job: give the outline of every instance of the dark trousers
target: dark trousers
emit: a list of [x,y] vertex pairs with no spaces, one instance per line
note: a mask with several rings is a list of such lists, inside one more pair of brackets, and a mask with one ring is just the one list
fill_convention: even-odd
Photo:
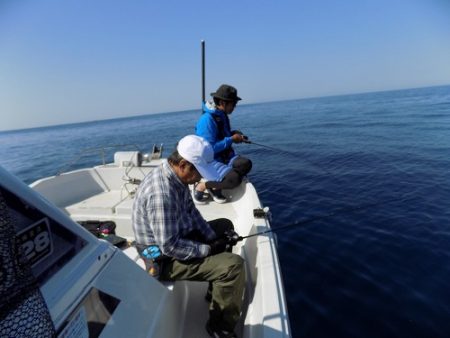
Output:
[[[211,327],[230,331],[233,331],[240,317],[244,290],[245,286],[245,270],[244,261],[239,255],[228,252],[224,252],[216,255],[185,261],[179,261],[174,259],[164,262],[161,274],[161,280],[175,280],[208,281],[212,285],[212,289],[211,293],[212,299],[209,307],[210,319],[209,319]],[[208,222],[219,237],[228,229],[233,229],[233,223],[227,219],[219,219]]]
[[242,178],[248,174],[252,167],[252,161],[242,156],[238,156],[233,162],[232,166],[232,170],[226,174],[222,181],[218,182],[213,181],[209,181],[205,184],[207,189],[232,189],[238,186],[242,182]]
[[233,162],[232,167],[233,165],[233,168],[239,175],[244,176],[248,174],[252,168],[252,164],[251,160],[247,158],[242,156],[238,156]]

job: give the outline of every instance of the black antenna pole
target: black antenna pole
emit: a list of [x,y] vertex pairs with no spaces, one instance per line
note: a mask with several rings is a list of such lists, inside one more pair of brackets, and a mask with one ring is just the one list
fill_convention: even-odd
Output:
[[[201,39],[202,60],[202,104],[206,102],[205,99],[205,41]],[[203,111],[203,108],[202,109]]]

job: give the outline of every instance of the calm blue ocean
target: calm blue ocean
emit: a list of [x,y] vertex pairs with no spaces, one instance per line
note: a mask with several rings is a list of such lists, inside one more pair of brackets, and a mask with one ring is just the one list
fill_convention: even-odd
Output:
[[[259,192],[263,204],[270,207],[273,214],[273,228],[331,213],[336,210],[347,209],[330,217],[292,227],[278,234],[279,253],[294,337],[450,337],[450,86],[428,88],[310,99],[238,106],[231,118],[232,126],[243,131],[255,142],[284,150],[280,152],[249,144],[237,145],[237,151],[251,158],[255,165],[249,177]],[[54,174],[77,156],[82,149],[117,144],[135,144],[143,150],[149,150],[154,143],[163,143],[168,154],[181,137],[192,132],[200,111],[179,112],[0,133],[0,164],[27,183]],[[93,154],[80,160],[72,169],[97,164],[99,156]]]

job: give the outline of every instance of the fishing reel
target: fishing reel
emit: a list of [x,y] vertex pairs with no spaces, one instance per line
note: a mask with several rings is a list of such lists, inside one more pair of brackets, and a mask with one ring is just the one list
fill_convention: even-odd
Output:
[[231,247],[237,244],[238,241],[242,240],[242,237],[233,230],[228,230],[224,232],[224,235],[227,240],[227,245],[230,245]]

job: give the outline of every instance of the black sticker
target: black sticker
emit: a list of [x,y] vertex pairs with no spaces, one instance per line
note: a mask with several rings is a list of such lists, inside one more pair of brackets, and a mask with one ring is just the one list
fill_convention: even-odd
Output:
[[42,260],[53,252],[53,248],[51,234],[48,220],[47,218],[43,218],[23,230],[17,234],[17,239],[22,248],[25,255],[32,267]]

